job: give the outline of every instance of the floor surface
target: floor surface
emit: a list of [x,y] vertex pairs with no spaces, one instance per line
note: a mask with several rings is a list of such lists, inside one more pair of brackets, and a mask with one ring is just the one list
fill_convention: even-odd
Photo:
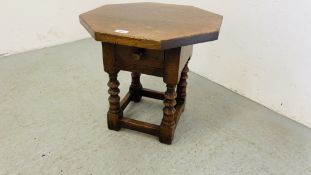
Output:
[[[0,175],[18,174],[27,175],[59,174],[80,175],[124,174],[129,175],[170,174],[221,175],[311,175],[311,129],[286,118],[266,108],[193,73],[189,74],[188,98],[186,109],[179,122],[172,145],[161,144],[156,137],[124,129],[119,132],[108,130],[106,122],[107,102],[107,74],[103,72],[100,44],[90,39],[31,52],[0,58]],[[159,101],[143,98],[141,103],[129,105],[124,115],[159,124],[161,120],[163,103]],[[163,91],[165,87],[160,77],[142,76],[143,86]],[[125,94],[130,83],[130,73],[122,72],[119,77],[121,96]]]

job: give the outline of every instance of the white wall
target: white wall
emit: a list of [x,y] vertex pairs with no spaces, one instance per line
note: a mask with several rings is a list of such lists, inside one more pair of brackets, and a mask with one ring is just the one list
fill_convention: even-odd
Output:
[[105,1],[101,0],[25,0],[27,1],[19,0],[0,0],[0,56],[13,54],[30,50],[49,46],[59,44],[84,38],[89,36],[82,28],[79,22],[78,16],[80,13],[104,4]]
[[[158,0],[155,2],[164,2],[182,4],[189,4],[224,15],[223,24],[219,40],[205,44],[196,45],[190,66],[191,70],[268,107],[292,119],[311,127],[311,38],[309,33],[311,29],[311,12],[309,8],[311,4],[308,0],[300,0],[296,1],[288,0],[261,0],[257,1],[241,0],[233,1],[217,0],[185,1],[180,0],[162,1]],[[105,1],[93,0],[84,1],[80,0],[53,0],[48,1],[30,0],[26,1],[8,0],[0,0],[0,18],[1,22],[0,33],[0,54],[14,53],[80,39],[88,36],[78,21],[78,14],[85,11],[106,3],[135,2],[133,1],[119,1],[109,0]]]
[[[311,17],[311,1],[307,0],[300,0],[296,1],[288,0],[261,0],[257,1],[253,0],[223,1],[210,1],[195,4],[205,9],[210,9],[223,15],[224,19],[220,38],[217,42],[199,45],[195,47],[194,54],[195,54],[190,66],[191,70],[208,78],[247,97],[292,119],[311,127]],[[205,67],[201,67],[203,61]]]

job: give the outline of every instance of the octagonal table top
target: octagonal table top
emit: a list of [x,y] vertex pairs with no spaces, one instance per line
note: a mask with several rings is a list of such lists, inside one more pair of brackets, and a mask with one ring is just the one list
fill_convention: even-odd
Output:
[[80,22],[88,31],[95,40],[105,42],[138,47],[143,48],[162,50],[184,46],[218,39],[219,32],[222,20],[222,16],[191,6],[156,3],[129,3],[127,4],[116,4],[106,5],[87,12],[80,15]]

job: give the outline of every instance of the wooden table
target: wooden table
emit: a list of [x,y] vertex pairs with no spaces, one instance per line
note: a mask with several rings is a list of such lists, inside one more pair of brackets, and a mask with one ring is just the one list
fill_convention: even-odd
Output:
[[[218,39],[219,32],[222,20],[222,16],[191,6],[178,5],[154,3],[131,3],[123,4],[105,5],[80,15],[80,22],[88,31],[95,40],[102,42],[104,69],[109,75],[108,89],[110,106],[107,114],[108,128],[117,131],[122,128],[126,128],[150,134],[159,137],[160,142],[164,143],[171,144],[176,126],[185,105],[188,67],[187,65],[192,53],[193,44],[210,41]],[[156,99],[163,100],[164,104],[162,121],[160,125],[152,124],[128,118],[123,116],[123,112],[130,101],[139,102],[143,96]],[[162,76],[167,88],[165,93],[143,88],[140,79],[141,73],[160,77]],[[130,86],[129,91],[120,102],[117,74],[121,70],[132,72],[132,82]]]

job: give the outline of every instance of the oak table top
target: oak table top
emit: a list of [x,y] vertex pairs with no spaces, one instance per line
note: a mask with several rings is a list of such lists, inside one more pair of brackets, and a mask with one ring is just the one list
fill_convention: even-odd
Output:
[[162,50],[184,46],[208,41],[217,40],[222,20],[222,16],[192,6],[154,3],[129,3],[127,4],[118,4],[106,5],[82,14],[80,16],[80,22],[96,40],[104,42],[150,49]]

